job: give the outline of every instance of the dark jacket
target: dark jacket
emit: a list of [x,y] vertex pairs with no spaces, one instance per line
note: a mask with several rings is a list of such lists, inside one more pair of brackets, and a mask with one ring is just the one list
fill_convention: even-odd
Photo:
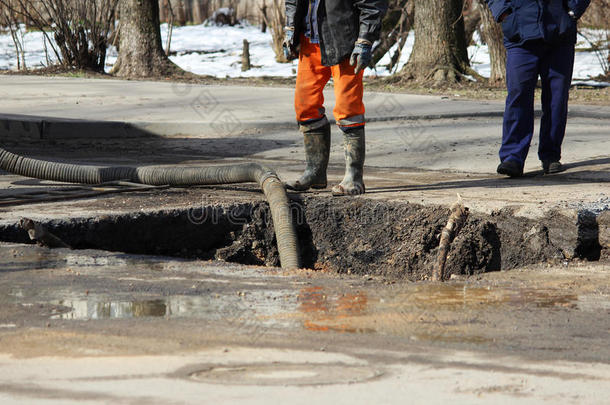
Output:
[[[373,42],[379,38],[383,16],[385,15],[388,5],[388,0],[324,0],[318,10],[318,28],[322,60],[322,65],[331,66],[338,64],[350,55],[357,39],[361,38]],[[305,29],[304,22],[308,9],[309,0],[285,0],[286,6],[286,26],[294,28],[296,45]]]
[[[506,12],[510,13],[501,24],[504,35],[504,40],[506,48],[521,45],[527,41],[540,39],[550,43],[576,43],[577,19],[581,17],[589,6],[590,0],[486,0],[496,21]],[[569,15],[569,11],[573,11],[574,17]]]

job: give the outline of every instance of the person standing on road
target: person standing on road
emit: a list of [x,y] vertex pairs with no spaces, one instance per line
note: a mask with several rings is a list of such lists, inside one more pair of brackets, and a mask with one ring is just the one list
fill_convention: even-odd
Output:
[[572,78],[577,30],[577,22],[589,6],[590,0],[485,0],[497,22],[501,22],[504,35],[504,44],[507,50],[506,72],[508,93],[504,117],[502,144],[499,154],[501,162],[497,169],[497,173],[515,177],[521,176],[534,131],[534,97],[536,84],[540,75],[542,86],[542,113],[538,154],[545,174],[561,172],[563,168],[560,162],[562,142],[565,134],[567,119],[569,90]]
[[286,19],[284,53],[288,60],[299,59],[295,96],[296,118],[304,138],[306,158],[306,170],[297,181],[285,183],[288,189],[303,191],[313,188],[319,189],[327,186],[327,168],[330,150],[330,125],[325,114],[323,90],[329,79],[333,77],[336,101],[333,113],[336,121],[344,136],[346,169],[343,181],[332,188],[333,195],[355,195],[364,193],[363,170],[365,155],[365,108],[363,102],[363,71],[371,63],[373,42],[379,38],[382,20],[388,6],[387,0],[286,0]]

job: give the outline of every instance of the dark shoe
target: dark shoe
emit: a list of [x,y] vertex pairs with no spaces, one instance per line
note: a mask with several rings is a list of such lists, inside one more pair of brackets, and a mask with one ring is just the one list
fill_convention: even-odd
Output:
[[327,169],[330,151],[330,125],[325,116],[323,119],[308,125],[301,125],[300,129],[304,137],[304,141],[306,160],[306,168],[303,174],[298,180],[291,182],[285,182],[285,188],[296,191],[305,191],[310,188],[319,189],[327,188]]
[[333,187],[332,192],[333,196],[357,195],[365,193],[365,188],[363,180],[363,169],[365,157],[365,131],[363,126],[358,128],[351,128],[346,132],[344,132],[344,144],[346,168],[344,178],[340,184]]
[[519,177],[523,175],[523,167],[518,163],[514,161],[510,160],[506,160],[500,164],[497,168],[497,173],[509,176],[510,177]]
[[565,169],[562,164],[558,161],[542,161],[542,167],[545,174],[552,174],[561,172],[565,170]]

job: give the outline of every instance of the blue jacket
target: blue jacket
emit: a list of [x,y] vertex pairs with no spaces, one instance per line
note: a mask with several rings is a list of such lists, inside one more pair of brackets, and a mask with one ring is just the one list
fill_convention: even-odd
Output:
[[[501,24],[504,35],[504,42],[506,47],[518,46],[528,41],[541,39],[550,43],[576,43],[577,20],[583,15],[590,3],[590,0],[485,0],[497,22],[504,13],[509,13]],[[569,14],[573,11],[573,17]]]

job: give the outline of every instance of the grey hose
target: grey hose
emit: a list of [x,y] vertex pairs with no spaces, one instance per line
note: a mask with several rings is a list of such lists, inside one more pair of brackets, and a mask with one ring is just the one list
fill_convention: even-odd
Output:
[[105,167],[70,164],[47,161],[23,157],[0,148],[0,169],[23,176],[47,180],[75,183],[94,184],[121,180],[150,185],[165,185],[176,186],[205,185],[256,182],[260,185],[269,203],[276,236],[281,265],[288,269],[300,268],[300,264],[296,232],[292,220],[289,202],[283,184],[273,171],[257,163],[248,163],[222,166],[200,167],[170,166],[131,167],[127,166]]

